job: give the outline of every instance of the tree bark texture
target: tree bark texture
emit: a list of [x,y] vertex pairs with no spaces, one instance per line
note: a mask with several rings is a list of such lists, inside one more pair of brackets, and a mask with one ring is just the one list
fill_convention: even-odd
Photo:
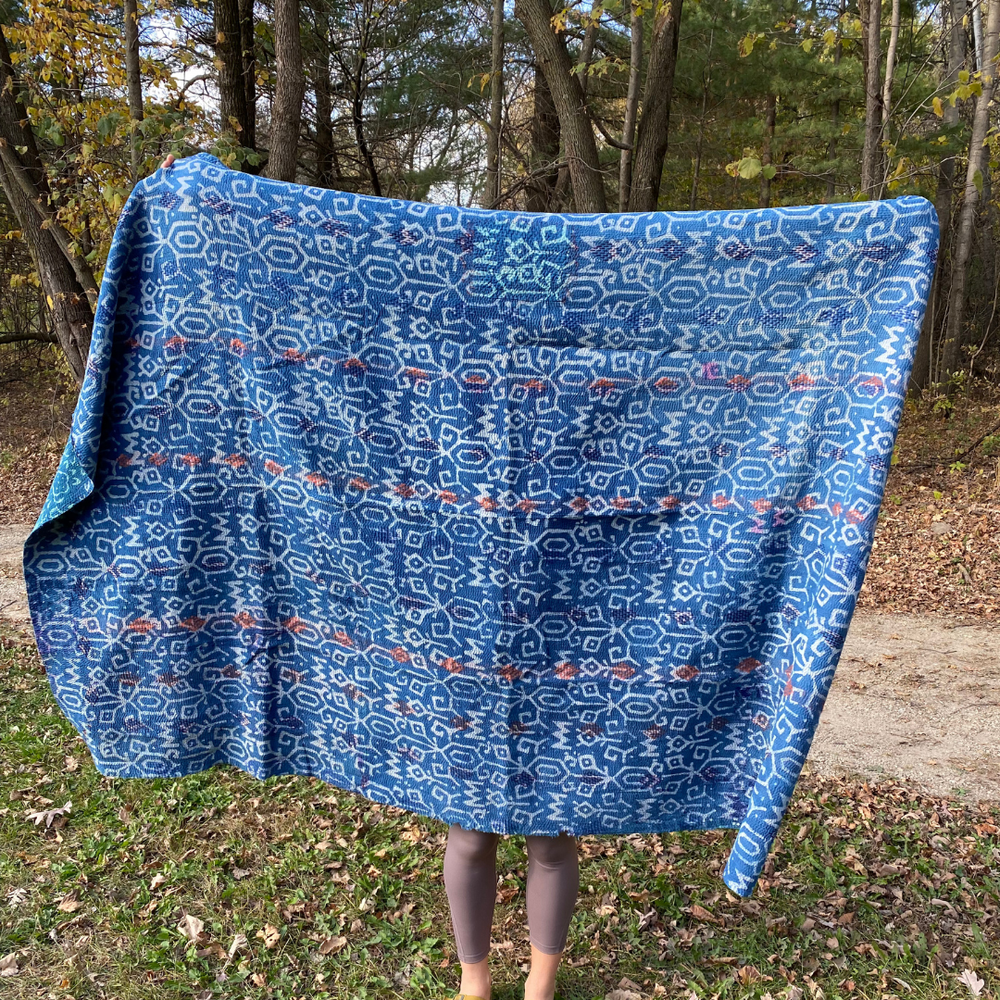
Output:
[[253,0],[239,0],[241,63],[241,70],[245,94],[246,118],[240,122],[244,130],[241,136],[242,145],[256,151],[256,74],[255,35],[253,11]]
[[[952,209],[955,167],[955,157],[946,157],[939,165],[936,191],[934,201],[939,221],[940,235],[938,258],[928,306],[911,374],[911,388],[922,389],[940,379],[935,337],[938,331],[941,314],[947,312],[947,278],[952,232]],[[949,15],[947,68],[944,82],[953,88],[957,84],[959,72],[964,66],[966,55],[966,33],[963,26],[967,5],[966,0],[952,0],[946,9]],[[943,121],[949,126],[958,122],[959,108],[944,102]]]
[[295,181],[298,153],[298,142],[304,92],[304,76],[302,62],[298,0],[275,0],[274,28],[275,32],[276,76],[274,100],[272,104],[268,162],[265,176],[286,181]]
[[223,129],[233,131],[241,145],[246,145],[248,114],[243,67],[240,8],[238,0],[214,0],[215,55],[219,63],[218,82],[220,97],[220,111]]
[[491,99],[490,121],[487,145],[487,179],[483,196],[483,206],[489,208],[496,207],[500,200],[501,188],[500,160],[504,86],[503,73],[504,47],[504,0],[493,0],[492,7]]
[[[840,116],[840,101],[838,97],[832,103],[832,118],[833,128],[827,151],[827,156],[830,161],[835,160],[837,149],[837,128]],[[842,42],[842,22],[846,7],[846,0],[839,0],[836,34],[836,43],[834,51],[834,66],[839,67],[841,60],[843,47]],[[836,196],[836,177],[832,165],[827,182],[827,200],[832,203]]]
[[551,22],[552,11],[548,0],[515,0],[514,13],[527,32],[538,64],[546,78],[560,122],[560,128],[565,146],[576,211],[585,213],[606,211],[606,202],[598,151],[583,92],[578,77],[572,73],[572,64],[564,42],[555,34]]
[[330,84],[330,50],[329,15],[324,5],[317,13],[317,26],[319,41],[314,87],[316,110],[316,151],[315,184],[321,187],[331,187],[333,183],[333,155],[332,100]]
[[[560,138],[560,126],[553,99],[544,75],[536,64],[534,68],[533,99],[533,110],[531,122],[531,150],[529,158],[529,169],[533,175],[526,189],[526,208],[532,212],[553,212],[555,189],[559,171],[554,165],[559,158]],[[550,170],[544,171],[546,164],[553,164]]]
[[900,30],[901,13],[900,8],[900,0],[893,0],[889,41],[887,49],[885,74],[881,100],[881,125],[879,139],[879,162],[877,192],[877,198],[883,198],[888,179],[886,158],[882,152],[887,135],[891,109],[895,67],[895,60]]
[[865,95],[865,123],[861,170],[861,188],[866,198],[875,199],[880,181],[881,137],[880,38],[881,19],[880,0],[859,0],[862,30],[863,71]]
[[139,37],[137,0],[124,0],[124,22],[126,73],[129,101],[130,118],[132,122],[130,141],[132,180],[133,185],[137,182],[141,173],[142,159],[141,155],[142,135],[136,126],[143,120],[143,101],[139,55]]
[[[30,251],[51,316],[52,327],[75,379],[82,383],[89,350],[93,323],[93,309],[85,287],[77,277],[80,271],[93,290],[96,286],[88,265],[81,259],[72,263],[58,243],[54,228],[43,227],[49,192],[46,176],[31,129],[21,125],[29,118],[26,109],[15,97],[18,87],[4,33],[0,26],[0,142],[5,144],[4,154],[0,159],[0,182]],[[16,163],[17,176],[4,162]],[[27,147],[21,155],[15,149],[19,146]]]
[[629,212],[656,211],[664,161],[668,143],[669,118],[674,76],[677,62],[679,28],[682,11],[682,0],[660,0],[654,15],[650,51],[640,119],[632,167],[632,178],[629,202]]
[[589,84],[589,77],[588,68],[592,59],[596,40],[599,18],[602,12],[601,0],[591,0],[590,15],[581,47],[580,57],[581,69],[577,72],[583,94],[586,96]]
[[633,152],[635,141],[643,50],[643,20],[633,3],[631,12],[630,67],[622,139],[625,144],[633,148],[622,150],[619,175],[619,211],[623,213],[627,210],[631,185]]
[[1000,0],[988,0],[988,10],[984,34],[983,68],[981,77],[982,91],[976,100],[968,157],[966,180],[952,264],[948,312],[942,345],[941,366],[943,380],[953,375],[962,367],[961,354],[967,273],[979,194],[976,184],[977,173],[981,184],[984,161],[984,145],[989,125],[989,106],[995,90],[997,49],[1000,32]]

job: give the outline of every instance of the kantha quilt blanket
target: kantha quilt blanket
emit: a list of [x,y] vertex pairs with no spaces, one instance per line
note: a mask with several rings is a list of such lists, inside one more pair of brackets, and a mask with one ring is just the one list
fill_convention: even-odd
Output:
[[226,762],[259,777],[300,773],[440,821],[507,834],[610,834],[716,828],[737,830],[722,878],[739,895],[752,893],[807,754],[862,584],[937,250],[938,218],[923,197],[755,210],[562,215],[460,208],[342,193],[244,175],[201,153],[141,181],[123,209],[103,278],[87,370],[60,465],[23,555],[30,610],[41,656],[58,704],[85,739],[101,774],[122,777],[182,776]]

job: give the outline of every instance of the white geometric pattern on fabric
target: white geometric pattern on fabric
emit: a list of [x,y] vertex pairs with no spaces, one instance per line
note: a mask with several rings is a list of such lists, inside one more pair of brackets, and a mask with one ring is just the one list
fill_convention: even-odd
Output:
[[126,777],[179,776],[227,762],[258,776],[301,773],[432,818],[505,834],[617,833],[729,827],[738,831],[723,878],[736,893],[751,893],[802,768],[862,583],[938,246],[937,215],[925,198],[738,211],[554,216],[438,206],[316,189],[243,175],[200,153],[139,183],[121,215],[102,285],[89,361],[67,448],[24,554],[29,603],[40,653],[59,705],[84,737],[102,774]]

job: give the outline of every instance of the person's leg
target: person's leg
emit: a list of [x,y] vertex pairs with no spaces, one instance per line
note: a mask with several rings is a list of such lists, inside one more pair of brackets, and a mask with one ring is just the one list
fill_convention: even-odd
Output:
[[553,1000],[556,972],[566,945],[569,926],[579,891],[579,867],[577,842],[574,836],[563,833],[556,837],[527,835],[526,842],[528,858],[526,905],[532,953],[531,970],[525,983],[525,1000]]
[[448,898],[457,950],[462,969],[460,992],[489,999],[491,979],[488,967],[489,950],[496,895],[496,852],[500,834],[465,829],[454,822],[449,828],[444,860],[444,881]]

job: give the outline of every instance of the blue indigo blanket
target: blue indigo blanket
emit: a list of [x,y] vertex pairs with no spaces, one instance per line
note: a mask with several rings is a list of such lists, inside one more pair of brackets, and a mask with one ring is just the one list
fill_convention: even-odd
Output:
[[449,207],[337,192],[246,176],[201,153],[141,181],[123,209],[104,274],[86,376],[57,474],[23,555],[31,618],[57,703],[84,737],[101,774],[123,777],[181,776],[225,762],[257,776],[305,774],[427,817],[506,834],[610,834],[716,828],[736,829],[723,880],[742,896],[752,891],[803,765],[862,584],[937,250],[938,217],[923,197],[757,210],[553,215]]

